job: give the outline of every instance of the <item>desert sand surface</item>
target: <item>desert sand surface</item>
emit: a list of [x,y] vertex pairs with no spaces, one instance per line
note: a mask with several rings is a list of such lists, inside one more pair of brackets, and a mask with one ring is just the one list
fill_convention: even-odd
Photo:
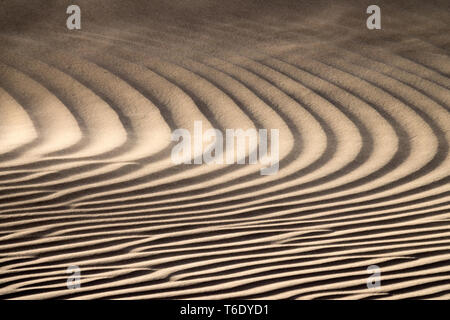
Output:
[[[0,299],[446,299],[450,299],[450,10],[448,1],[279,1],[145,0],[0,1]],[[260,175],[260,164],[175,165],[171,159],[171,133],[178,128],[194,131],[194,121],[201,121],[204,128],[279,129],[279,171],[273,175]],[[72,3],[81,7],[81,30],[66,29],[66,7]],[[381,30],[366,29],[366,8],[373,3],[381,7]],[[381,287],[367,288],[368,266],[377,265],[381,273]],[[69,266],[80,267],[81,287],[67,288]]]

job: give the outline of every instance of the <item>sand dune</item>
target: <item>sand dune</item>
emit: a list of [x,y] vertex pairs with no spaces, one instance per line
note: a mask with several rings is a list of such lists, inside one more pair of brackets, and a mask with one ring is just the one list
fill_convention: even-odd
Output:
[[[4,299],[134,299],[157,298],[180,299],[448,299],[450,292],[450,56],[450,11],[445,0],[427,4],[422,1],[378,1],[382,11],[382,29],[373,31],[365,28],[367,1],[201,1],[81,1],[82,30],[67,31],[65,5],[46,1],[3,1],[0,22],[0,297]],[[216,128],[224,132],[230,128],[279,129],[279,171],[273,175],[260,175],[261,164],[175,165],[171,158],[171,133],[181,127],[194,134],[194,121],[201,121],[204,130]],[[81,288],[68,290],[66,269],[71,265],[81,268]],[[368,266],[377,265],[381,272],[381,288],[367,289]],[[203,156],[201,151],[192,153],[192,158]]]

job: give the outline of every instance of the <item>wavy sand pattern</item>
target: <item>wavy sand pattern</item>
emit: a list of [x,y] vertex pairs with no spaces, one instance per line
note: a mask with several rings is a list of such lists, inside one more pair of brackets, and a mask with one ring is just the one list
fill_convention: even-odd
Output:
[[[261,299],[450,299],[450,56],[450,13],[448,1],[377,1],[382,9],[382,30],[370,31],[365,26],[368,1],[170,1],[102,1],[76,1],[82,9],[82,31],[67,31],[65,8],[72,2],[26,1],[1,1],[0,17],[0,297],[4,299],[78,298]],[[179,127],[193,131],[194,120],[201,120],[205,128],[275,128],[280,130],[280,167],[277,175],[261,176],[257,165],[174,165],[170,157],[172,147],[171,132]],[[82,288],[71,290],[66,287],[66,268],[72,264],[81,267]],[[370,264],[380,266],[383,286],[375,291],[365,287]]]

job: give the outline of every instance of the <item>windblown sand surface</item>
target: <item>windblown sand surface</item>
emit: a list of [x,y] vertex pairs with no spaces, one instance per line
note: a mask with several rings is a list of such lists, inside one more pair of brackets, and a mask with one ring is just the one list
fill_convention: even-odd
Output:
[[[82,31],[68,31],[65,11],[70,1],[0,1],[0,297],[4,299],[78,298],[261,299],[361,299],[450,298],[450,78],[450,13],[448,1],[191,1],[74,1],[82,9]],[[195,119],[203,122],[204,128],[275,128],[280,130],[280,167],[277,175],[260,176],[260,165],[174,165],[170,157],[172,147],[171,132],[179,127],[192,131]],[[366,29],[366,6],[376,3],[382,8],[382,30]],[[366,287],[369,265],[380,266],[382,287],[374,291]],[[68,289],[66,269],[73,264],[81,268],[81,289]]]

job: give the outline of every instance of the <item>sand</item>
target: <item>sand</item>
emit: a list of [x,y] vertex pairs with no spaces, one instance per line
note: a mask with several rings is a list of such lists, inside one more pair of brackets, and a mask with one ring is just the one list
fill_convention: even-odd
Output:
[[[381,30],[366,29],[368,1],[215,1],[209,0],[163,1],[75,1],[81,7],[81,30],[67,30],[65,1],[7,1],[0,2],[0,299],[8,299],[372,299],[450,299],[450,56],[450,9],[447,1],[376,1],[381,8]],[[194,131],[194,121],[202,121],[203,128],[279,129],[279,172],[266,176],[260,174],[261,164],[175,165],[171,159],[171,133],[178,128]],[[381,287],[367,288],[368,266],[377,265],[381,273]],[[81,271],[81,287],[67,288],[68,266],[78,266]]]

